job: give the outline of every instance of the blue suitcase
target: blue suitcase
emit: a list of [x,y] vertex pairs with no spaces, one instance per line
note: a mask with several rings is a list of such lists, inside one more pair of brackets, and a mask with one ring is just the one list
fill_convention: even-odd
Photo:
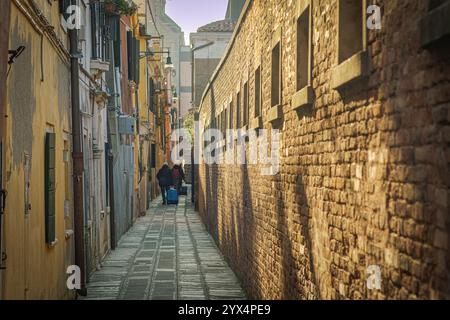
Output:
[[167,203],[170,204],[178,204],[178,193],[176,189],[172,187],[168,190],[167,195]]

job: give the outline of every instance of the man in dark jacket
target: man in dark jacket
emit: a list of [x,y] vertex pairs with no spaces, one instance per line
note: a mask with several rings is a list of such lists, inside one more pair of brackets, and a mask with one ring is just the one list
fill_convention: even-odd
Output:
[[180,193],[182,185],[182,181],[185,180],[185,176],[184,172],[182,168],[179,164],[175,164],[172,170],[172,173],[173,183],[175,186],[178,192],[179,193]]
[[166,162],[165,162],[159,171],[158,170],[157,177],[161,191],[163,200],[163,205],[167,205],[167,193],[171,185],[173,185],[172,174],[171,170]]

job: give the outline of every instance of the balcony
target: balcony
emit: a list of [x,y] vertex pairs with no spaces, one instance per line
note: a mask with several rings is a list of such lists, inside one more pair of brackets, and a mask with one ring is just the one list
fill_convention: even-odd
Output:
[[110,65],[110,63],[109,62],[97,59],[92,59],[90,62],[90,72],[94,77],[96,79],[100,78],[103,73],[109,71]]

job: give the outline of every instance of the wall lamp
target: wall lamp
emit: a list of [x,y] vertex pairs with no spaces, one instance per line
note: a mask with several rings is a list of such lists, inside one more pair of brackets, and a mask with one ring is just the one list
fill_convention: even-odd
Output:
[[168,54],[165,67],[168,68],[173,67],[173,64],[170,55],[170,51],[160,51],[156,52],[152,51],[147,51],[149,52],[140,52],[140,59],[147,57],[151,57],[155,55],[156,54]]
[[25,46],[20,46],[15,50],[9,50],[8,53],[10,56],[8,62],[9,65],[13,64],[18,57],[22,54],[25,49]]

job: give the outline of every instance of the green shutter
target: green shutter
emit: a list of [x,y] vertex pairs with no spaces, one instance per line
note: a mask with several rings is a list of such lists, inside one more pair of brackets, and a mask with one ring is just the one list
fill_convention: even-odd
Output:
[[114,66],[121,69],[121,41],[120,37],[121,33],[120,26],[120,22],[119,18],[112,18],[114,22],[113,21],[114,35]]
[[156,144],[151,144],[151,168],[156,168]]
[[131,31],[127,31],[127,54],[128,74],[128,78],[129,80],[133,80],[134,79],[134,75],[135,69],[134,71],[133,61],[134,51],[133,49],[134,45],[132,33]]
[[139,85],[140,69],[139,57],[140,47],[140,43],[138,39],[136,38],[134,38],[134,59],[135,76],[134,80],[137,85]]
[[150,90],[149,96],[149,100],[150,110],[154,113],[156,113],[155,106],[154,107],[155,102],[154,99],[155,101],[154,95],[155,97],[155,85],[153,79],[150,78],[149,82],[150,86],[149,92]]
[[45,239],[46,243],[50,244],[54,242],[56,238],[55,235],[55,170],[55,133],[46,133],[45,142],[45,186],[44,190],[45,194]]

